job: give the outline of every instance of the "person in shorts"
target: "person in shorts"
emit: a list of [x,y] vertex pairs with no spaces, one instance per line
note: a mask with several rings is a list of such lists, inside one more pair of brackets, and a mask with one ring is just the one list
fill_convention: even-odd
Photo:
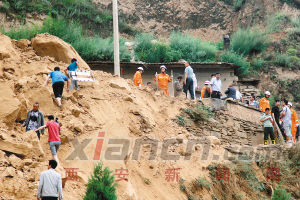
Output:
[[44,128],[48,128],[48,141],[53,158],[55,160],[56,160],[58,164],[59,162],[57,155],[57,152],[61,143],[59,135],[60,135],[60,126],[58,122],[54,121],[54,117],[53,115],[49,115],[48,118],[48,122],[43,126],[36,130],[34,131],[38,131]]
[[62,105],[61,102],[61,100],[63,92],[64,86],[64,82],[67,81],[67,92],[69,92],[69,79],[66,75],[61,72],[59,67],[55,67],[53,72],[50,72],[48,75],[46,80],[45,81],[44,86],[46,86],[47,85],[50,78],[52,78],[52,84],[53,90],[55,97],[56,100],[59,107]]

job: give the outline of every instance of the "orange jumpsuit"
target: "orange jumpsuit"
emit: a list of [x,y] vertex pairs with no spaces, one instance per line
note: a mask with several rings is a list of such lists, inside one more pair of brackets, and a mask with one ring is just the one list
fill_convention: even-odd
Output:
[[270,109],[270,104],[269,99],[268,99],[265,97],[261,99],[259,103],[259,107],[261,111],[265,112],[265,109],[268,108]]
[[133,79],[134,83],[136,86],[143,85],[143,83],[141,73],[140,71],[137,71],[135,74]]
[[[169,96],[168,85],[168,83],[172,81],[170,76],[169,75],[164,73],[161,73],[157,75],[158,83],[158,85],[159,89],[163,90],[165,94],[165,95]],[[156,81],[156,75],[154,78],[154,81]]]
[[[205,85],[202,89],[201,92],[201,99],[203,99],[206,91],[208,88],[208,93],[210,89],[210,87]],[[205,98],[207,98],[206,96]]]
[[292,124],[291,131],[293,139],[294,142],[295,140],[295,138],[297,130],[297,124],[299,123],[297,114],[295,110],[291,108],[290,111],[291,109],[291,118]]

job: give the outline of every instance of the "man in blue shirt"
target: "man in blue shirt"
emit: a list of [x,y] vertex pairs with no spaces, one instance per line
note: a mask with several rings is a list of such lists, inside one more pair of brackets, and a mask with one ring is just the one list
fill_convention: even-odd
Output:
[[69,78],[64,74],[61,72],[59,67],[55,67],[53,72],[50,72],[47,77],[47,78],[44,83],[44,87],[45,86],[47,85],[50,78],[52,78],[52,84],[53,90],[57,103],[60,108],[61,104],[61,100],[64,86],[64,82],[67,81],[67,92],[69,92]]
[[[79,65],[77,59],[73,58],[71,61],[71,63],[64,71],[66,75],[70,78],[71,78],[70,72],[72,71],[76,71],[78,68],[80,71]],[[78,87],[78,80],[71,80],[70,91],[72,91],[75,84],[76,90],[80,89]],[[66,72],[69,71],[69,73]]]
[[194,95],[193,78],[193,72],[194,74],[193,70],[190,65],[189,62],[185,61],[184,62],[185,67],[184,86],[184,91],[186,94],[187,97],[187,92],[188,90],[191,95],[191,99],[195,99]]

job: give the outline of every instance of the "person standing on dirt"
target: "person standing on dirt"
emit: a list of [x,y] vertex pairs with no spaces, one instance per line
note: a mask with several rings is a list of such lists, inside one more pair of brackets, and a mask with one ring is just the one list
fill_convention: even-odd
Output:
[[167,74],[166,73],[166,68],[167,70],[166,66],[162,65],[161,67],[160,65],[161,73],[156,76],[155,75],[154,81],[156,82],[157,80],[159,89],[163,90],[165,95],[168,96],[169,96],[168,86],[169,82],[173,81],[172,80],[171,77]]
[[60,135],[60,126],[58,122],[56,121],[54,121],[54,117],[53,115],[49,115],[48,118],[48,122],[43,126],[36,130],[36,131],[40,130],[44,128],[48,128],[48,141],[52,155],[54,160],[56,160],[59,165],[58,155],[57,157],[57,152],[61,143],[59,135]]
[[62,95],[64,87],[64,82],[67,81],[67,92],[69,92],[69,79],[66,75],[61,72],[59,67],[55,67],[53,72],[50,72],[47,77],[47,78],[44,83],[44,87],[45,86],[47,85],[50,78],[52,78],[52,84],[53,90],[57,103],[59,107],[62,105],[61,102]]
[[216,73],[216,77],[214,78],[212,78],[211,87],[211,97],[214,98],[220,99],[222,95],[221,88],[222,90],[222,86],[221,75],[220,73]]
[[[44,125],[44,117],[43,113],[39,111],[39,103],[37,102],[36,101],[33,105],[33,109],[27,113],[27,117],[25,121],[22,125],[22,127],[26,127],[26,132],[27,132],[31,130],[35,130]],[[40,134],[44,134],[44,129],[43,129],[36,132],[39,140],[40,140]]]
[[[71,64],[64,70],[66,77],[67,75],[70,79],[71,77],[71,72],[73,71],[77,71],[78,68],[80,70],[79,64],[77,60],[78,59],[73,58],[71,61]],[[78,84],[78,80],[71,80],[70,91],[72,91],[74,87],[74,84],[77,91],[78,89],[79,91]],[[69,71],[68,73],[66,72]]]
[[295,110],[291,108],[293,107],[291,106],[293,106],[291,102],[288,102],[288,105],[290,109],[291,113],[291,120],[292,124],[291,129],[291,133],[293,138],[293,142],[295,143],[296,139],[297,128],[299,127],[299,123],[297,114]]
[[57,166],[57,162],[54,160],[49,160],[48,169],[48,170],[41,173],[40,178],[38,189],[37,198],[37,200],[61,200],[63,199],[62,186],[62,179],[60,174],[55,171],[55,169]]
[[143,86],[142,75],[143,71],[144,71],[143,67],[138,67],[138,69],[135,74],[133,79],[134,83],[134,85],[139,86],[137,87],[141,87]]
[[283,137],[285,138],[284,134],[284,130],[282,130],[282,127],[280,123],[279,124],[280,114],[280,107],[279,109],[280,104],[280,100],[275,100],[275,104],[272,109],[272,116],[275,121],[275,122],[278,126],[278,128],[279,128],[281,132]]
[[269,100],[271,93],[268,91],[265,92],[265,97],[261,99],[260,99],[259,103],[259,107],[262,112],[264,112],[266,108],[269,108],[270,110],[270,102]]
[[280,115],[280,119],[284,120],[283,121],[283,128],[285,132],[285,134],[287,138],[287,143],[292,143],[292,139],[291,128],[292,124],[291,117],[291,112],[288,106],[288,102],[289,101],[285,100],[283,102],[283,109]]
[[178,97],[181,93],[183,88],[181,81],[182,83],[182,76],[178,76],[177,79],[174,84],[174,97]]
[[191,99],[194,100],[195,98],[194,93],[195,95],[194,91],[194,87],[193,74],[194,74],[193,70],[188,61],[184,61],[185,69],[184,84],[183,89],[184,87],[184,91],[186,95],[187,98],[188,92],[188,90],[191,96]]
[[209,98],[210,96],[210,80],[209,82],[208,80],[204,82],[204,86],[201,91],[201,95],[200,100],[202,100],[204,98]]
[[268,143],[268,139],[270,134],[270,137],[273,145],[274,143],[275,145],[275,140],[273,128],[273,121],[272,117],[270,113],[270,109],[268,108],[266,108],[264,113],[261,115],[260,120],[263,124],[264,128],[264,145],[267,145]]

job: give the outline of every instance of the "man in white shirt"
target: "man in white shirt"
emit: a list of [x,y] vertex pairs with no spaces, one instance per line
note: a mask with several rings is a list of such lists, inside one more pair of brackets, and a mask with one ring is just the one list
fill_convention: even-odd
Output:
[[63,199],[62,194],[62,179],[60,174],[55,171],[55,169],[57,166],[57,162],[54,160],[49,160],[48,170],[41,173],[40,178],[39,186],[38,189],[37,200],[57,200],[57,199],[61,200]]
[[285,100],[283,102],[283,109],[280,115],[280,117],[283,121],[283,128],[285,132],[285,135],[288,137],[287,142],[288,143],[292,143],[292,139],[291,128],[292,124],[291,119],[291,112],[288,106],[288,102],[289,101]]
[[220,73],[216,73],[216,77],[214,78],[212,78],[211,83],[211,96],[212,98],[216,98],[220,99],[220,98],[222,94],[221,90],[222,88],[222,83],[220,78],[221,74]]

